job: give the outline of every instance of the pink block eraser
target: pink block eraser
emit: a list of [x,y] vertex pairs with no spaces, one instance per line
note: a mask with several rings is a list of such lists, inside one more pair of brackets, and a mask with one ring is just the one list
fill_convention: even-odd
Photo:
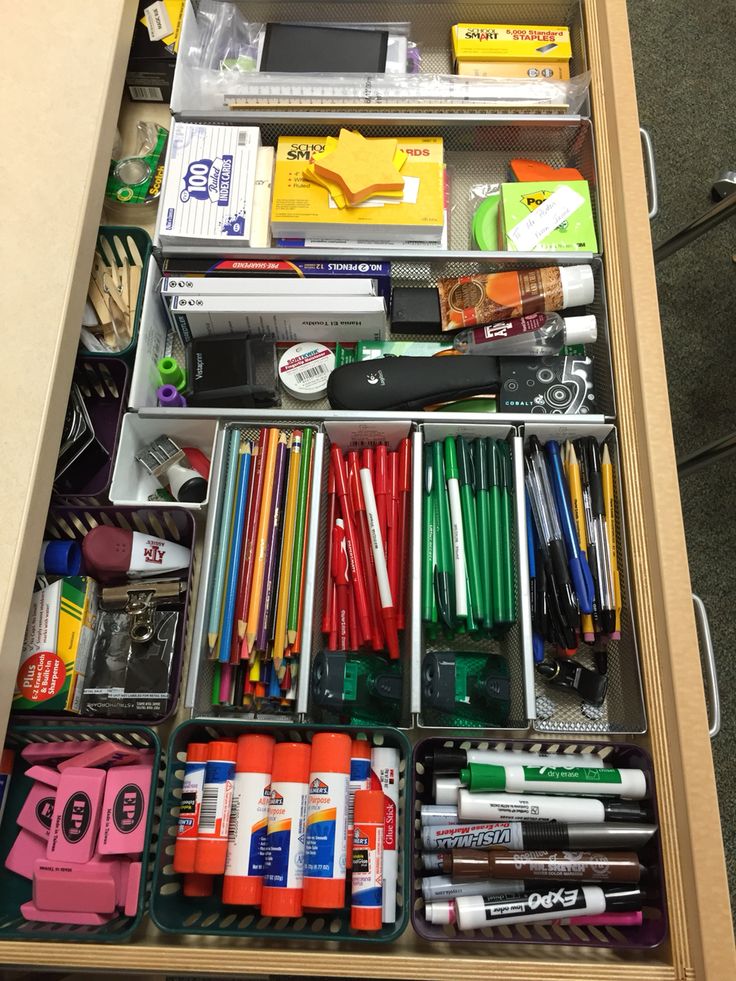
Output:
[[21,757],[28,762],[35,763],[41,763],[56,760],[65,760],[71,757],[77,756],[96,744],[96,741],[84,740],[73,740],[55,743],[33,743],[26,746],[21,750]]
[[34,783],[25,801],[17,819],[18,826],[42,838],[47,839],[50,831],[56,796],[56,789],[42,783]]
[[130,863],[126,892],[126,897],[124,907],[124,913],[128,916],[135,916],[138,911],[138,902],[140,885],[142,870],[142,863],[138,862]]
[[73,759],[66,760],[59,764],[58,770],[62,772],[71,767],[99,767],[107,765],[138,762],[139,756],[139,751],[118,743],[107,741],[97,742],[87,751]]
[[116,901],[116,884],[110,870],[99,863],[74,863],[56,862],[45,859],[38,859],[34,865],[33,888],[33,902],[38,909],[72,912],[112,913],[115,909]]
[[5,867],[11,871],[28,879],[32,879],[35,861],[46,856],[47,841],[25,830],[21,829],[5,860]]
[[72,767],[64,770],[58,788],[48,845],[47,856],[60,861],[87,862],[93,855],[98,834],[106,772],[100,769]]
[[[116,905],[121,908],[125,906],[131,862],[125,859],[118,860],[118,875],[117,884]],[[112,861],[112,859],[107,859],[107,861]]]
[[83,925],[103,925],[111,920],[111,916],[92,912],[78,912],[41,910],[32,902],[28,902],[21,905],[20,912],[27,920],[52,923]]
[[53,768],[42,765],[34,765],[25,771],[25,776],[31,779],[55,788],[57,787],[60,779],[60,774],[58,770]]
[[99,836],[97,850],[102,855],[137,853],[143,851],[145,840],[146,820],[152,772],[150,767],[120,766],[107,772]]

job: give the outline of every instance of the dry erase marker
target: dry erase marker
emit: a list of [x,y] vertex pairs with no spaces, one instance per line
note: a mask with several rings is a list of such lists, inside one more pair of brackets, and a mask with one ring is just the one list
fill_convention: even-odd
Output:
[[443,747],[430,753],[427,758],[426,764],[434,774],[443,773],[455,774],[472,763],[503,765],[517,764],[531,766],[554,766],[598,768],[606,765],[601,757],[591,753],[570,754],[560,753],[531,753],[508,750],[493,750],[450,748]]
[[457,805],[458,794],[462,786],[460,777],[436,776],[433,781],[433,787],[434,799],[437,805]]
[[310,767],[310,746],[305,743],[280,743],[274,748],[268,818],[268,824],[261,910],[263,916],[290,917],[300,916],[303,908],[302,893],[304,870],[304,850]]
[[260,903],[262,889],[262,879],[265,858],[267,823],[274,740],[269,734],[251,733],[238,738],[229,836],[222,892],[222,902],[228,904],[251,905]]
[[641,871],[638,855],[634,852],[540,851],[517,851],[466,849],[457,849],[447,852],[438,853],[441,867],[440,871],[454,879],[495,878],[542,880],[554,879],[559,880],[625,882],[639,882]]
[[605,801],[593,798],[534,795],[520,795],[508,793],[472,793],[467,790],[460,790],[458,797],[458,812],[461,820],[490,821],[521,820],[550,821],[562,821],[571,824],[601,823],[605,821],[645,821],[649,814],[645,807],[635,802],[621,801]]
[[568,794],[590,796],[616,796],[639,800],[647,796],[646,777],[642,769],[584,768],[559,768],[551,766],[500,766],[492,764],[471,763],[460,771],[460,782],[472,792],[508,791],[514,793],[529,793]]
[[357,930],[370,931],[380,930],[382,923],[383,867],[384,798],[382,791],[360,790],[355,793],[355,819],[351,862],[352,866],[351,927]]
[[643,847],[650,841],[657,829],[653,824],[617,823],[567,824],[557,821],[517,821],[462,825],[455,824],[427,826],[422,826],[422,848],[428,853],[467,848],[476,849],[503,848],[512,850],[527,849],[602,848],[606,850],[621,848],[635,850]]
[[205,743],[189,743],[186,749],[186,758],[180,803],[177,833],[173,862],[174,871],[181,873],[193,873],[194,869],[200,811],[209,746]]
[[458,812],[456,803],[448,805],[437,804],[431,805],[421,805],[420,812],[420,816],[422,827],[440,825],[456,825],[461,823],[458,816]]
[[496,925],[539,922],[554,920],[562,916],[579,915],[599,915],[609,911],[635,911],[641,908],[643,896],[641,890],[635,886],[624,886],[604,888],[597,886],[563,886],[547,891],[534,891],[516,899],[499,901],[477,896],[462,896],[455,901],[456,922],[462,931]]
[[397,750],[387,747],[376,747],[372,749],[371,764],[372,770],[371,789],[384,791],[384,801],[383,922],[392,923],[396,921],[396,901],[398,870],[398,839],[399,783],[399,754]]
[[229,827],[237,750],[235,741],[214,741],[209,744],[200,812],[194,872],[219,875],[224,872],[228,845]]
[[[471,880],[454,880],[449,876],[445,875],[425,876],[421,881],[422,894],[425,902],[434,902],[444,900],[452,900],[460,896],[508,897],[522,895],[528,891],[529,885],[522,880],[481,879]],[[442,922],[451,922],[447,920]]]
[[321,909],[338,909],[343,907],[345,899],[346,857],[351,749],[351,737],[345,733],[323,732],[315,734],[312,739],[304,864],[303,902],[306,907]]

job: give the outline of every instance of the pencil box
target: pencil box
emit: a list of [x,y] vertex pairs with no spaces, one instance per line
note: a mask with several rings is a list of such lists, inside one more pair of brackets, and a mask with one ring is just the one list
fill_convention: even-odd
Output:
[[[661,833],[657,832],[640,853],[640,860],[647,870],[646,891],[643,908],[644,918],[640,926],[629,927],[564,925],[544,923],[513,924],[461,932],[454,924],[442,926],[428,923],[425,917],[420,873],[415,874],[412,885],[412,925],[419,937],[429,942],[488,944],[532,944],[604,947],[619,950],[657,947],[666,940],[668,923],[665,887],[662,871]],[[652,760],[646,751],[634,744],[595,742],[584,740],[542,743],[538,740],[493,740],[451,738],[429,737],[421,740],[414,746],[413,759],[414,778],[411,804],[415,830],[413,842],[414,870],[422,867],[421,807],[434,801],[432,774],[429,759],[434,750],[473,748],[541,752],[547,747],[554,753],[593,753],[602,757],[606,766],[639,768],[645,771],[649,793],[645,801],[652,813],[652,823],[658,824],[658,807]]]
[[[161,768],[161,750],[159,740],[151,728],[134,725],[115,725],[95,723],[70,727],[68,723],[43,726],[12,725],[5,737],[5,747],[16,751],[7,802],[0,828],[0,939],[49,940],[56,942],[124,942],[141,923],[149,890],[155,846],[152,836],[155,817],[155,798],[164,788],[164,772]],[[105,923],[98,925],[77,925],[26,920],[20,913],[20,907],[32,900],[33,884],[31,880],[6,868],[5,862],[17,838],[17,820],[34,785],[33,778],[39,769],[32,759],[26,760],[20,753],[25,747],[34,746],[51,750],[58,745],[65,755],[74,744],[91,745],[95,739],[125,748],[150,752],[152,771],[147,816],[136,844],[142,843],[140,876],[134,913],[126,914],[120,907]],[[49,787],[50,794],[55,793],[54,788]]]
[[[261,722],[234,720],[194,719],[182,723],[173,731],[167,747],[168,762],[159,842],[150,903],[151,918],[158,928],[166,933],[220,937],[272,939],[305,939],[343,941],[359,944],[385,943],[398,939],[409,923],[410,857],[411,816],[409,807],[410,789],[407,779],[411,766],[411,749],[407,738],[400,731],[388,727],[324,726],[293,724],[277,725]],[[248,733],[270,734],[279,742],[287,741],[300,742],[310,741],[320,731],[348,733],[353,739],[366,738],[370,745],[398,749],[400,761],[399,804],[397,823],[398,874],[396,923],[384,925],[375,933],[359,933],[350,928],[350,906],[337,910],[305,911],[299,919],[262,917],[256,907],[237,907],[220,903],[220,887],[216,878],[213,895],[187,899],[182,892],[182,877],[174,872],[171,861],[182,789],[187,744],[232,739]]]

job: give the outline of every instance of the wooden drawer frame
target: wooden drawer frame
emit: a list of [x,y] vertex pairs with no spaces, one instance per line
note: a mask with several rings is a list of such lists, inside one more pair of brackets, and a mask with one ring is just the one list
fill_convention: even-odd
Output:
[[[354,944],[327,951],[315,945],[234,942],[166,937],[149,924],[131,944],[117,945],[0,941],[0,963],[74,969],[245,975],[269,970],[311,976],[485,979],[615,981],[682,981],[695,978],[722,981],[736,977],[736,959],[674,455],[640,145],[625,0],[584,0],[588,56],[593,74],[591,97],[597,147],[606,271],[630,555],[649,728],[644,741],[651,749],[657,772],[670,925],[668,944],[652,953],[493,946],[472,949],[423,944],[409,931],[396,945],[368,952]],[[2,267],[7,284],[0,319],[7,324],[0,403],[6,481],[1,506],[0,581],[7,583],[0,605],[0,732],[5,724],[41,538],[71,373],[136,4],[134,0],[112,0],[87,6],[83,23],[72,0],[35,0],[34,13],[55,44],[42,61],[31,64],[21,44],[7,53],[4,66],[16,99],[8,108],[6,130],[25,134],[9,151],[33,196],[34,213],[48,215],[46,229],[31,228],[26,199],[3,202]],[[53,176],[63,151],[64,173],[74,175],[62,199]],[[45,288],[39,291],[37,254],[44,255]],[[84,65],[78,64],[79,36],[88,40]],[[12,11],[8,27],[21,34],[21,16]]]

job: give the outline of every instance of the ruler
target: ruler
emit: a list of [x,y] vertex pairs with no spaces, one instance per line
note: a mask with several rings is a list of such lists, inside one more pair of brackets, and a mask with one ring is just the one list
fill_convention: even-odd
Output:
[[234,110],[268,107],[318,108],[330,106],[345,108],[375,109],[408,108],[422,111],[471,108],[482,110],[532,111],[541,109],[566,112],[568,107],[566,83],[537,80],[512,80],[441,75],[379,75],[369,74],[312,76],[266,73],[254,73],[244,76],[242,90],[224,94],[225,105]]

